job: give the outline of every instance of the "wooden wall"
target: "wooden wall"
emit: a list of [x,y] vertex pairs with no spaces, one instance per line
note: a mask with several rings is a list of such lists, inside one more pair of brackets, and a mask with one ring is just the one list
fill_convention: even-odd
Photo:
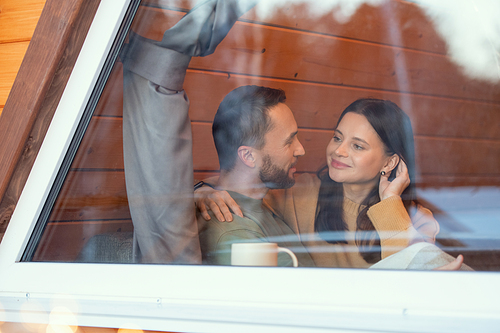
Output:
[[[2,238],[21,193],[59,101],[96,11],[101,0],[47,0],[19,70],[0,118],[0,239]],[[15,4],[21,7],[2,7],[3,12],[8,13],[5,8],[31,8],[21,0]],[[11,32],[13,27],[9,25]],[[8,4],[15,3],[7,1]]]
[[0,0],[0,115],[1,115],[11,88],[28,46],[45,3],[45,0]]
[[[299,137],[307,152],[297,165],[298,172],[314,172],[324,163],[326,147],[339,114],[351,102],[360,97],[375,97],[393,100],[409,114],[413,121],[419,174],[415,182],[424,187],[500,185],[500,133],[498,129],[500,118],[500,86],[466,78],[446,56],[446,46],[418,7],[407,1],[391,0],[378,7],[363,6],[346,24],[337,23],[330,12],[319,18],[312,18],[302,6],[283,7],[274,17],[259,19],[254,10],[244,15],[236,24],[214,54],[204,58],[193,58],[184,84],[191,103],[190,113],[193,128],[195,179],[217,173],[218,164],[211,134],[211,121],[222,98],[235,87],[246,84],[255,84],[285,89],[288,103],[299,123]],[[122,77],[121,64],[117,63],[74,162],[44,238],[61,239],[71,234],[70,241],[39,248],[37,260],[72,260],[90,236],[97,233],[132,230],[125,189],[121,140]],[[189,8],[188,2],[179,0],[162,8],[162,1],[151,1],[142,6],[138,15],[148,25],[134,24],[134,30],[146,37],[160,40],[164,31],[180,19]]]

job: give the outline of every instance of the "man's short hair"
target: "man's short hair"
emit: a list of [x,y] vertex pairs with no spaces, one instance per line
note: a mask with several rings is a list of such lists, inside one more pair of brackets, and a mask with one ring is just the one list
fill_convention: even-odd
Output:
[[236,88],[228,94],[220,104],[214,119],[212,129],[213,136],[218,155],[221,170],[231,170],[234,166],[236,161],[238,148],[241,146],[249,146],[260,150],[265,144],[264,136],[272,127],[268,113],[269,109],[280,103],[284,103],[286,98],[284,90],[250,85]]

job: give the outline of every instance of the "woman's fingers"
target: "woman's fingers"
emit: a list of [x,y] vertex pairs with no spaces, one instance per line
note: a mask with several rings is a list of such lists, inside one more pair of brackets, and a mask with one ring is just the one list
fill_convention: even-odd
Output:
[[207,221],[211,220],[210,214],[208,212],[206,207],[204,203],[199,203],[201,204],[197,204],[198,210],[199,208],[200,213],[205,220]]
[[407,167],[405,162],[401,159],[398,165],[398,168],[397,173],[400,173],[404,171],[407,171]]
[[406,163],[402,160],[401,160],[398,166],[397,173],[396,172],[396,177],[398,177],[400,175],[405,177],[406,179],[407,177],[408,185],[410,181],[409,177],[408,170]]
[[[220,193],[225,203],[234,214],[240,216],[238,217],[243,217],[243,214],[240,207],[232,197],[231,197],[227,191],[220,192]],[[231,219],[232,221],[232,217],[231,215]]]
[[210,206],[217,218],[221,222],[226,222],[224,221],[231,222],[233,219],[232,214],[228,206],[229,199],[234,202],[234,201],[229,195],[226,191],[218,191],[212,194],[213,203]]
[[195,191],[194,196],[195,204],[203,218],[207,221],[211,220],[208,210],[212,211],[219,222],[229,222],[233,221],[233,213],[241,217],[243,217],[241,209],[227,191],[219,191],[207,186],[203,186]]
[[208,210],[212,211],[219,222],[229,222],[233,221],[233,217],[232,210],[237,216],[244,217],[239,206],[226,191],[218,191],[210,188],[201,190],[201,188],[195,192],[195,200],[197,208],[204,219],[208,221],[211,219]]
[[389,172],[384,175],[381,175],[380,179],[379,188],[379,193],[381,200],[383,200],[392,196],[400,196],[410,183],[410,181],[407,166],[401,159],[396,170],[396,178],[389,182]]
[[213,189],[207,190],[202,187],[194,191],[194,199],[195,205],[204,219],[207,221],[211,220],[211,218],[207,210],[207,206],[206,199],[209,195],[209,191],[213,191]]
[[464,260],[462,255],[459,255],[455,260],[443,266],[436,268],[435,270],[454,271],[459,270]]
[[211,220],[211,218],[206,207],[209,206],[209,202],[207,199],[214,190],[212,188],[206,187],[202,187],[194,191],[194,199],[195,205],[200,212],[203,218],[207,221]]
[[401,160],[400,166],[401,168],[401,175],[403,175],[405,181],[402,190],[403,191],[408,187],[411,181],[411,179],[410,179],[407,166],[404,161]]
[[223,222],[227,221],[226,220],[223,213],[221,211],[220,207],[214,201],[210,201],[209,203],[209,207],[213,214],[214,214],[218,221]]

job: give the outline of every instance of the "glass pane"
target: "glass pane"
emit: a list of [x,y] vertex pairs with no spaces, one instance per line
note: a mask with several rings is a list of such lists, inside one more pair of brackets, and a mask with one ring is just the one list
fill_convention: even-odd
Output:
[[[116,61],[50,215],[32,260],[36,261],[133,262],[230,264],[232,242],[272,242],[291,249],[298,257],[300,266],[369,268],[420,269],[436,269],[463,253],[467,265],[476,270],[500,270],[500,138],[498,131],[500,112],[500,68],[498,64],[499,37],[487,33],[499,27],[494,14],[499,12],[498,4],[455,5],[429,4],[425,1],[319,1],[261,1],[254,7],[250,1],[206,2],[143,0],[139,8],[121,58]],[[194,210],[192,184],[201,179],[228,192],[243,207],[244,219],[233,215],[234,222],[207,222]],[[266,102],[263,122],[238,122],[241,117],[224,119],[223,108],[236,109],[247,99]],[[233,162],[220,166],[211,126],[217,113],[223,120],[218,152],[228,149]],[[285,103],[268,100],[261,95],[278,94],[277,88],[287,93]],[[227,136],[232,128],[241,141],[235,150]],[[292,265],[289,255],[280,252],[277,265]],[[399,117],[399,107],[410,118],[412,130]],[[404,169],[399,161],[404,160],[409,170],[410,185],[406,187]],[[273,89],[247,88],[252,94],[235,89],[249,84]],[[320,180],[315,172],[326,166]],[[245,126],[256,135],[246,137]],[[229,103],[218,107],[227,94]]]

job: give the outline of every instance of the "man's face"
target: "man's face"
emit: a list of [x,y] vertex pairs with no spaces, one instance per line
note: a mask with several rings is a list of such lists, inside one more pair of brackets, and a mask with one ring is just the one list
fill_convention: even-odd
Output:
[[294,185],[295,181],[293,175],[297,169],[293,168],[297,161],[298,157],[304,155],[305,151],[297,137],[297,124],[291,111],[284,103],[280,103],[269,110],[269,115],[272,126],[271,130],[265,134],[265,146],[260,150],[261,162],[259,174],[261,181],[269,188],[289,188]]

